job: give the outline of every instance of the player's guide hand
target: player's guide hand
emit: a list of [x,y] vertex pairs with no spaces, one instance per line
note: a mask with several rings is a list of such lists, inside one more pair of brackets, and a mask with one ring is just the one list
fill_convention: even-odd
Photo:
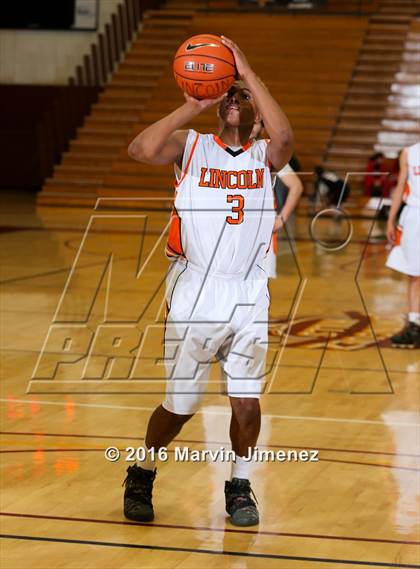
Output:
[[253,73],[252,69],[245,55],[235,42],[224,36],[221,36],[222,43],[232,51],[234,56],[237,73],[240,79],[245,79],[249,73]]

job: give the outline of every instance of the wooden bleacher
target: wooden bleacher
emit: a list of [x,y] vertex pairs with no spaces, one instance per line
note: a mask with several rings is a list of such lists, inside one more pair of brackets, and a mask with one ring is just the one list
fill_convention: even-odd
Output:
[[[342,100],[364,30],[363,22],[355,19],[351,27],[346,21],[346,33],[332,39],[332,30],[345,23],[340,18],[324,19],[300,17],[299,21],[291,16],[275,18],[265,15],[258,15],[257,27],[264,30],[264,34],[256,43],[249,30],[255,25],[255,16],[243,15],[225,16],[222,27],[217,15],[195,16],[190,32],[191,36],[205,29],[233,37],[248,55],[251,65],[256,69],[283,107],[291,120],[296,139],[296,152],[304,170],[312,170],[314,165],[322,161],[323,153]],[[157,168],[153,166],[140,166],[128,158],[124,150],[106,178],[100,195],[129,197],[138,195],[138,187],[142,184],[150,197],[160,190],[164,196],[172,197],[172,168]],[[182,94],[174,83],[170,69],[162,77],[159,86],[159,94],[142,114],[143,123],[137,126],[139,130],[183,102]],[[208,132],[216,132],[215,108],[210,110],[195,120],[192,126],[198,130]],[[338,70],[336,63],[337,51],[342,54],[341,64]],[[313,55],[311,61],[306,57],[309,52]]]
[[55,168],[53,176],[47,180],[38,198],[38,204],[75,205],[89,205],[95,202],[107,173],[126,145],[135,125],[139,123],[141,113],[153,96],[162,74],[168,68],[172,55],[185,36],[194,14],[194,8],[202,5],[200,0],[189,0],[190,9],[181,8],[174,11],[169,3],[167,9],[157,11],[151,10],[144,15],[142,30],[133,42],[109,84],[104,90],[80,129],[75,139],[71,141],[69,151],[63,154],[61,163]]
[[420,24],[414,17],[419,5],[411,0],[381,0],[377,12],[370,19],[366,34],[340,115],[330,141],[325,164],[343,175],[347,172],[363,172],[366,166],[368,156],[374,152],[383,152],[386,158],[396,158],[400,149],[419,140],[420,96],[418,82],[420,70]]
[[[337,118],[354,66],[367,24],[367,19],[335,16],[324,17],[311,15],[298,16],[237,13],[220,15],[194,11],[190,1],[187,8],[182,0],[178,9],[176,1],[172,0],[163,10],[148,12],[144,27],[97,103],[52,177],[45,185],[39,199],[41,204],[93,204],[98,196],[126,197],[145,196],[171,197],[173,193],[172,167],[164,168],[137,164],[128,158],[126,150],[129,140],[144,127],[182,103],[183,97],[173,78],[171,65],[173,54],[182,40],[197,33],[208,32],[230,36],[243,48],[252,65],[284,108],[292,123],[296,139],[296,152],[305,170],[312,170],[313,166],[322,161],[326,146]],[[197,118],[192,127],[202,131],[217,131],[214,108]]]

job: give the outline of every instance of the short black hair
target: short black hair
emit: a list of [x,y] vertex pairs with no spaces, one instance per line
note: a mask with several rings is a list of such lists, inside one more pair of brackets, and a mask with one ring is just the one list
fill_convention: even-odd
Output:
[[384,158],[384,154],[382,152],[378,152],[371,155],[370,159],[373,160],[378,160],[380,158]]

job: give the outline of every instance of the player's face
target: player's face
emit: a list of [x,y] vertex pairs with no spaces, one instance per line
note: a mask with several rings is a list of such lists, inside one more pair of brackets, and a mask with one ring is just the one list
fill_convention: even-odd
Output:
[[234,84],[229,90],[224,98],[219,105],[219,115],[221,119],[227,126],[238,127],[240,126],[254,123],[257,112],[255,102],[250,91],[246,88],[238,84]]

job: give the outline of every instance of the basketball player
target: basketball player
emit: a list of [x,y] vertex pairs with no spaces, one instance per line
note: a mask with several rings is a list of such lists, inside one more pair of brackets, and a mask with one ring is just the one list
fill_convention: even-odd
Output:
[[[400,169],[397,186],[394,191],[387,226],[387,238],[394,245],[386,262],[387,266],[408,276],[408,320],[405,327],[391,338],[392,346],[399,348],[420,348],[420,142],[404,149],[400,156]],[[403,200],[403,195],[407,204],[401,214],[398,227],[394,228],[397,215]]]
[[[197,100],[185,94],[185,104],[140,133],[129,146],[129,156],[138,161],[155,165],[175,163],[176,193],[166,252],[173,262],[168,274],[166,295],[168,311],[165,339],[165,358],[167,373],[166,399],[151,415],[145,439],[146,448],[157,450],[169,444],[198,409],[206,388],[210,362],[215,356],[221,363],[231,407],[230,437],[236,458],[232,465],[231,479],[225,483],[226,509],[234,525],[247,526],[259,523],[259,516],[249,481],[251,464],[247,459],[250,450],[256,446],[261,418],[259,401],[265,367],[269,297],[267,290],[267,275],[260,266],[269,245],[275,219],[270,169],[280,170],[291,157],[293,136],[288,120],[267,89],[253,71],[241,50],[230,39],[222,38],[223,43],[233,52],[240,82],[235,83],[227,94],[217,100]],[[156,473],[156,464],[150,451],[142,465],[129,466],[125,482],[124,511],[126,518],[141,521],[153,520],[152,488]],[[181,128],[216,102],[221,123],[219,137]],[[252,141],[250,136],[254,123],[262,118],[271,141]]]

